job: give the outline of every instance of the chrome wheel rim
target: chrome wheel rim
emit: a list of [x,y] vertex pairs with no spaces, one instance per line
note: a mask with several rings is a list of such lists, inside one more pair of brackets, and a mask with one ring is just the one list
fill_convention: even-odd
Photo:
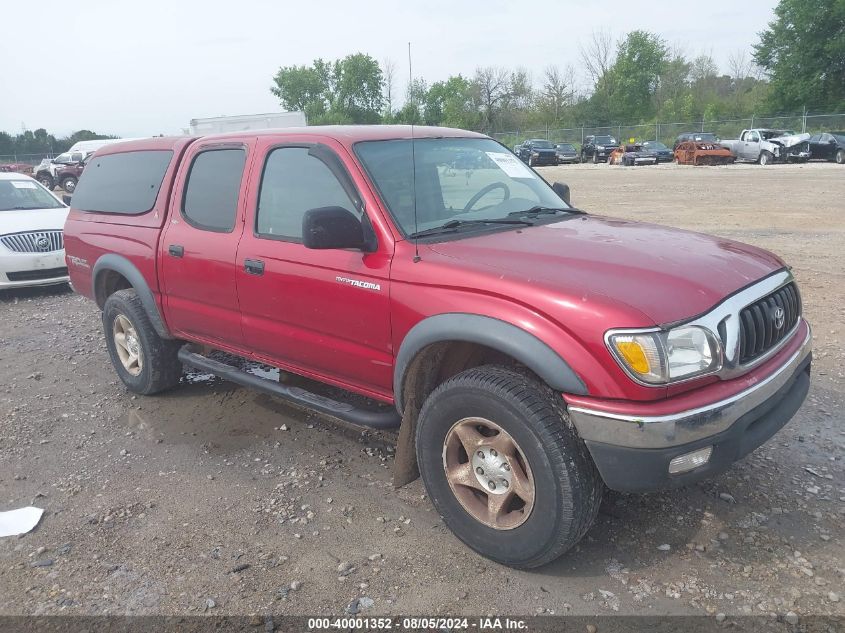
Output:
[[499,530],[513,529],[523,524],[529,517],[534,507],[535,487],[533,475],[525,455],[511,435],[494,422],[483,418],[469,417],[460,420],[454,424],[446,435],[443,448],[443,467],[451,490],[462,507],[474,518],[489,527]]
[[136,376],[140,374],[143,368],[143,356],[139,338],[136,329],[130,320],[124,314],[118,314],[114,320],[113,325],[113,338],[118,357],[125,370],[132,376]]

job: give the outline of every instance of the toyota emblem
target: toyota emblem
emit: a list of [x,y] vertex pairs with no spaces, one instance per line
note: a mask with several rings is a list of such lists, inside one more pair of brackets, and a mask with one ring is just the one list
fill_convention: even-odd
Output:
[[777,307],[772,314],[772,318],[774,326],[776,330],[780,330],[784,326],[785,320],[785,313],[783,308]]
[[50,250],[50,241],[46,236],[42,235],[37,237],[35,241],[35,246],[39,251],[46,252]]

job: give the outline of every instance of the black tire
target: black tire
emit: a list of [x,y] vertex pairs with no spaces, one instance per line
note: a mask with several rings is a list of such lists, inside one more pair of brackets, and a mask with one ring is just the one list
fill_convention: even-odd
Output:
[[533,167],[533,158],[530,156],[529,156],[527,165]]
[[36,180],[51,192],[55,186],[55,182],[51,175],[47,174],[40,174],[36,176]]
[[[534,378],[504,367],[488,365],[467,370],[445,381],[426,399],[419,416],[416,437],[417,458],[421,475],[431,500],[446,524],[460,540],[482,555],[502,564],[525,569],[538,567],[555,560],[578,542],[594,522],[602,497],[604,486],[586,447],[568,421],[561,396]],[[515,439],[534,477],[534,508],[521,524],[510,529],[497,529],[473,517],[458,500],[449,484],[444,467],[444,443],[455,422],[468,417],[478,417],[494,421]]]
[[841,149],[840,149],[836,152],[835,157],[835,162],[840,165],[845,164],[845,150]]
[[[130,391],[144,395],[154,394],[174,387],[179,381],[182,374],[182,365],[176,356],[182,342],[161,338],[153,327],[140,299],[134,289],[124,289],[116,292],[109,296],[104,305],[102,317],[107,347],[113,365],[118,375]],[[134,375],[126,369],[118,354],[114,333],[114,323],[120,314],[130,321],[136,333],[143,361],[138,374]]]
[[592,160],[593,164],[598,164],[598,156],[597,152],[594,151],[592,155]]
[[71,194],[75,191],[77,180],[75,177],[70,176],[65,178],[61,181],[61,187],[66,193]]
[[770,165],[774,160],[774,155],[767,151],[763,151],[760,155],[759,160],[759,164],[762,166]]

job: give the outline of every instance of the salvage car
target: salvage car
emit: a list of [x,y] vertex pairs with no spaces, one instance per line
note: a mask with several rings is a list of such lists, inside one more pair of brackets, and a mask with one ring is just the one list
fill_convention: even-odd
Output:
[[722,140],[718,143],[730,150],[737,160],[756,162],[763,166],[778,162],[806,162],[810,157],[810,150],[808,142],[810,134],[797,134],[790,130],[783,130],[760,128],[743,130],[738,139]]
[[642,144],[627,144],[615,149],[609,155],[607,162],[612,165],[634,166],[641,165],[653,165],[657,164],[657,155],[645,149]]
[[679,144],[685,141],[702,141],[714,143],[718,142],[720,139],[716,134],[704,132],[686,132],[678,135],[675,140],[672,148],[673,152],[677,148]]
[[669,149],[666,145],[659,141],[646,141],[642,143],[643,149],[655,155],[658,162],[672,162],[674,158],[673,150]]
[[33,177],[48,190],[52,191],[60,181],[58,179],[58,170],[70,166],[76,165],[82,162],[90,153],[82,151],[71,151],[63,153],[52,159],[43,159],[40,164],[33,169]]
[[[400,486],[420,474],[431,501],[447,526],[470,547],[501,564],[530,569],[550,562],[574,546],[595,521],[605,487],[624,492],[640,492],[684,485],[718,474],[773,436],[800,408],[810,384],[811,336],[792,271],[779,257],[755,246],[677,229],[590,215],[570,204],[567,186],[548,183],[498,142],[481,134],[446,128],[362,125],[259,130],[201,137],[156,138],[103,147],[80,177],[65,230],[72,286],[100,307],[106,346],[116,374],[131,393],[150,395],[177,387],[186,365],[347,422],[370,428],[399,428],[393,482]],[[468,179],[439,177],[464,152],[476,152],[481,166]],[[282,382],[239,368],[238,358],[270,365],[295,376]],[[297,385],[295,374],[334,387],[331,397]]]
[[68,279],[63,242],[63,227],[69,209],[51,193],[29,176],[16,173],[0,173],[0,290],[28,286],[52,285],[66,283]]
[[557,155],[555,145],[549,141],[544,139],[528,139],[518,149],[517,156],[524,162],[530,166],[547,165],[553,165],[557,164]]
[[698,166],[703,165],[723,165],[735,163],[736,158],[730,150],[718,143],[707,141],[700,141],[689,140],[679,143],[674,152],[674,157],[677,164]]
[[611,152],[619,147],[619,143],[614,137],[607,135],[590,135],[585,137],[581,152],[581,162],[587,162],[588,160],[596,164],[600,162],[606,162]]
[[813,135],[808,139],[810,154],[812,159],[819,159],[833,161],[840,165],[845,164],[845,132],[833,132],[831,133],[821,133]]
[[77,183],[80,176],[84,170],[92,155],[88,155],[81,162],[62,166],[56,169],[56,180],[64,191],[70,194],[74,192]]
[[555,145],[555,149],[557,160],[557,164],[571,164],[580,162],[580,160],[578,152],[574,145],[570,143],[558,143]]

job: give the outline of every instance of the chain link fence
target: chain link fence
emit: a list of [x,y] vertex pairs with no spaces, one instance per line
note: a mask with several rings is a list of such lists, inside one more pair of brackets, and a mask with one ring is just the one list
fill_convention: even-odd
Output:
[[634,125],[617,125],[601,127],[586,126],[574,128],[558,128],[550,127],[522,130],[496,132],[491,136],[511,147],[529,138],[542,138],[561,143],[572,143],[580,146],[587,135],[609,135],[617,138],[620,142],[658,140],[671,147],[679,134],[686,132],[708,132],[716,134],[720,138],[737,138],[743,129],[756,128],[769,128],[790,130],[801,133],[809,133],[845,130],[845,113],[839,114],[797,115],[791,116],[757,117],[708,121],[655,123]]

